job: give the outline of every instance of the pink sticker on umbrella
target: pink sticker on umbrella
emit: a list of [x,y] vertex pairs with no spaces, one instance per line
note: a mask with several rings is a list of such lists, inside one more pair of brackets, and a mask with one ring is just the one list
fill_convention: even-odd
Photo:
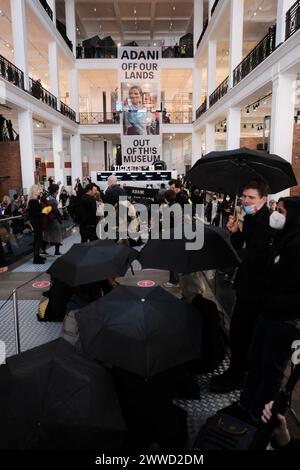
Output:
[[155,284],[155,282],[150,280],[144,280],[137,282],[137,286],[142,287],[153,287]]
[[32,284],[32,287],[37,288],[43,288],[48,287],[50,286],[50,282],[48,281],[38,281],[40,282],[36,282]]

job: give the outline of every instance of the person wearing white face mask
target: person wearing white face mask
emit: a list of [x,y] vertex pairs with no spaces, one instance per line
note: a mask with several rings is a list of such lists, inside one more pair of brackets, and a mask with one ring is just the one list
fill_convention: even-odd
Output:
[[233,246],[237,249],[242,261],[235,278],[236,301],[230,325],[230,340],[231,356],[230,367],[224,374],[213,377],[210,382],[210,390],[215,393],[222,393],[241,388],[247,368],[248,353],[252,335],[259,312],[259,308],[264,297],[267,275],[267,269],[270,257],[271,231],[269,223],[269,210],[266,204],[268,191],[267,185],[264,180],[257,178],[249,182],[243,189],[242,197],[243,209],[245,213],[242,231],[239,227],[238,219],[231,215],[227,224]]
[[273,229],[280,231],[273,260],[268,277],[268,283],[265,293],[265,298],[260,309],[260,316],[254,333],[250,351],[249,367],[244,389],[241,395],[240,404],[252,415],[258,420],[265,403],[277,398],[284,372],[293,352],[292,345],[294,341],[300,340],[300,294],[299,290],[300,282],[300,197],[288,197],[279,199],[278,208],[278,215],[271,214],[270,223]]

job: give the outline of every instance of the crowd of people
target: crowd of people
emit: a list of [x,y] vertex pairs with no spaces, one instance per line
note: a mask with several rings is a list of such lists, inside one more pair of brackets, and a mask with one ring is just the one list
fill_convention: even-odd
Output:
[[[230,236],[232,244],[240,256],[241,262],[234,280],[236,300],[230,326],[230,367],[224,374],[211,376],[210,389],[212,393],[224,393],[241,388],[241,398],[236,405],[242,415],[256,425],[260,420],[263,411],[264,420],[269,419],[271,411],[270,401],[277,398],[286,368],[292,354],[291,345],[293,341],[300,340],[299,290],[300,240],[300,197],[288,197],[268,200],[268,186],[264,180],[256,177],[244,185],[241,197],[236,205],[233,195],[223,195],[203,191],[179,177],[160,187],[157,200],[161,207],[177,203],[181,206],[201,204],[205,205],[205,223],[223,227]],[[105,216],[104,203],[110,204],[116,208],[120,207],[119,197],[123,195],[123,201],[128,211],[124,224],[125,230],[130,222],[135,221],[138,233],[139,222],[133,199],[127,198],[126,186],[121,187],[116,176],[110,175],[107,181],[107,187],[104,192],[88,177],[83,185],[78,177],[72,196],[62,187],[58,198],[59,186],[51,180],[47,191],[43,191],[39,185],[32,186],[26,201],[23,195],[15,195],[12,203],[6,195],[1,202],[1,217],[28,212],[28,217],[34,233],[34,263],[44,264],[45,260],[41,255],[46,253],[46,247],[50,244],[55,245],[55,255],[59,255],[62,241],[61,221],[63,216],[70,215],[78,225],[82,242],[97,240],[97,225]],[[195,279],[188,278],[188,290],[185,281],[179,273],[171,272],[167,287],[181,286],[183,298],[190,299],[190,289]],[[212,329],[206,332],[210,338],[215,337],[220,325],[218,320]],[[204,316],[208,307],[198,296],[197,304]],[[61,214],[57,207],[60,200],[64,207],[69,199],[68,212]],[[3,259],[3,247],[0,243],[1,273],[7,268]],[[192,297],[193,302],[201,290],[198,286]],[[119,223],[116,229],[117,237],[123,229]],[[198,216],[195,208],[192,212],[194,218]],[[114,283],[108,283],[109,291]],[[280,418],[284,428],[284,418]],[[18,230],[18,222],[14,229]]]

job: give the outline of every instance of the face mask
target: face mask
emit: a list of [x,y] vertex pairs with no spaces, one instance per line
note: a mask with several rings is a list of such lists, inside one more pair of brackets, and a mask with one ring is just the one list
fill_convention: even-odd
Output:
[[249,205],[247,206],[243,205],[243,210],[244,210],[246,214],[250,215],[254,215],[257,211],[256,209],[256,205],[254,203],[253,205]]
[[228,197],[226,197],[226,201],[230,201],[230,198]]
[[278,230],[282,230],[284,227],[286,222],[286,218],[285,215],[282,214],[277,211],[275,211],[271,214],[270,219],[270,224],[271,228]]

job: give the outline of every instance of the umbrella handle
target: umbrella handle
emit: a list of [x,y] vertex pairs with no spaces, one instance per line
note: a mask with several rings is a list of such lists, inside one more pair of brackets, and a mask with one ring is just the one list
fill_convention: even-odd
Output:
[[133,276],[135,274],[131,263],[130,266],[132,274]]

